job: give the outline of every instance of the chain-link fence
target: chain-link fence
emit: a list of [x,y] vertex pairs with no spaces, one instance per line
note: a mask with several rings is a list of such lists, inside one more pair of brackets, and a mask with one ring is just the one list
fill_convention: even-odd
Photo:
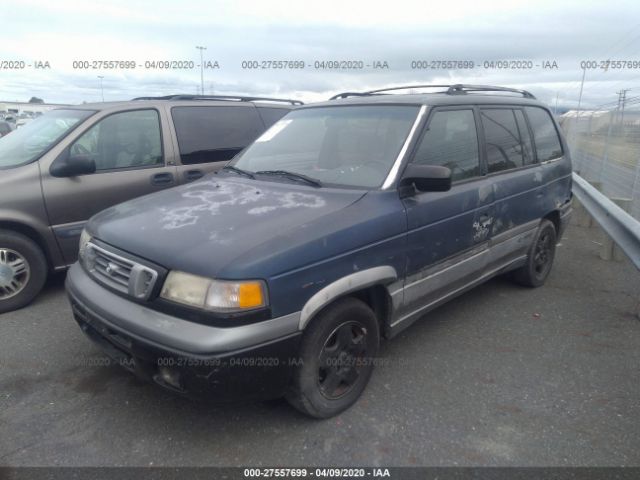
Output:
[[558,118],[569,143],[573,161],[574,170],[587,180],[599,187],[604,194],[615,200],[633,216],[640,221],[640,109],[636,104],[612,110],[582,111],[570,111]]

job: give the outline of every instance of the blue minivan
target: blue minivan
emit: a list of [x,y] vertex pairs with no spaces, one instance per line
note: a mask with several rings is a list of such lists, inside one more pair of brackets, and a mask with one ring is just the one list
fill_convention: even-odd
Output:
[[351,406],[363,392],[372,373],[381,338],[391,338],[437,306],[496,275],[508,272],[515,281],[532,288],[543,285],[551,269],[556,246],[571,213],[571,163],[567,145],[549,109],[525,91],[496,87],[453,85],[434,93],[398,94],[392,89],[340,94],[328,101],[299,107],[283,117],[221,170],[193,183],[149,195],[107,209],[90,219],[82,236],[78,261],[70,270],[66,281],[74,316],[84,332],[124,367],[161,386],[186,395],[205,396],[217,402],[285,396],[296,408],[313,417],[328,418]]

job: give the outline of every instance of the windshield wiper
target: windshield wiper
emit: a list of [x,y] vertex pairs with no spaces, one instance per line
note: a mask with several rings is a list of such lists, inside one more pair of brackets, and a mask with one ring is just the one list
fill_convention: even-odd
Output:
[[304,182],[316,187],[322,187],[322,183],[315,179],[302,174],[297,173],[284,170],[266,170],[254,172],[257,174],[270,175],[286,177],[291,179],[304,181]]
[[255,178],[254,174],[250,172],[236,167],[231,165],[227,165],[222,168],[224,170],[229,170],[239,174],[242,175],[246,176],[252,179],[256,179]]

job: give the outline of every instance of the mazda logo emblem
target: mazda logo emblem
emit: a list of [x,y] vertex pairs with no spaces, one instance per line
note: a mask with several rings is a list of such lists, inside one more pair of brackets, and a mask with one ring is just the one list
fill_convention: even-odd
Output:
[[117,273],[119,271],[119,267],[116,264],[112,263],[108,263],[107,267],[106,268],[106,272],[109,276],[110,275]]

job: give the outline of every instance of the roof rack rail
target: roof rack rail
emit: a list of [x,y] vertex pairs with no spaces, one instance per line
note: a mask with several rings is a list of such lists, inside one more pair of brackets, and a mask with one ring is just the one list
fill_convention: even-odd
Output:
[[333,100],[351,97],[361,97],[377,95],[398,90],[405,90],[415,88],[446,88],[446,91],[436,92],[452,95],[486,91],[518,93],[526,98],[535,99],[536,97],[528,91],[515,89],[504,87],[500,87],[480,85],[456,84],[454,85],[415,85],[399,86],[373,90],[362,92],[344,92],[333,96],[329,100]]
[[404,90],[414,88],[449,88],[451,85],[410,85],[408,86],[401,86],[379,89],[362,92],[345,92],[337,94],[330,98],[330,100],[334,100],[343,98],[354,97],[360,97],[376,95],[385,92],[397,90]]
[[286,99],[266,97],[243,96],[225,95],[203,95],[181,94],[173,94],[175,95],[157,96],[146,96],[133,98],[134,101],[139,100],[209,100],[213,101],[217,100],[226,101],[247,102],[260,101],[271,102],[288,103],[292,105],[305,105],[302,101],[290,99]]
[[457,84],[449,87],[448,94],[461,94],[477,92],[488,92],[492,91],[497,92],[503,92],[516,93],[521,95],[525,98],[536,99],[534,95],[525,90],[504,87],[481,85]]

